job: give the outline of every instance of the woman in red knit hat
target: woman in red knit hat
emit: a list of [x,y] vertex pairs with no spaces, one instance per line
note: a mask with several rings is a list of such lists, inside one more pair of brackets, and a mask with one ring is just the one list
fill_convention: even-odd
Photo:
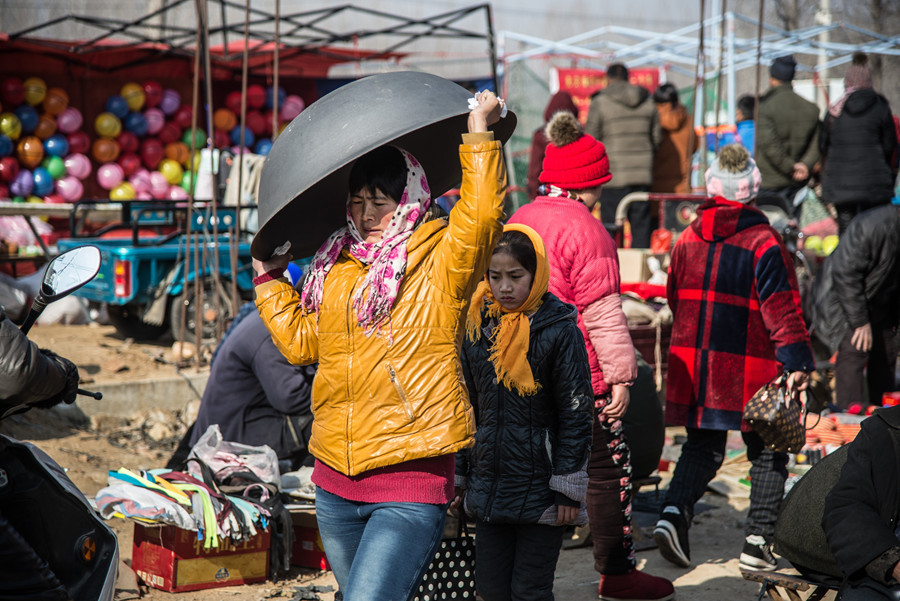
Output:
[[549,140],[540,177],[543,190],[535,200],[519,209],[508,223],[522,223],[536,230],[545,244],[550,264],[550,291],[565,302],[575,305],[578,311],[577,321],[584,337],[590,363],[596,413],[588,472],[587,506],[593,544],[595,567],[600,574],[599,594],[601,599],[632,600],[668,600],[674,598],[674,588],[668,580],[637,572],[631,533],[631,475],[630,452],[622,430],[622,419],[629,402],[629,387],[637,375],[636,355],[621,306],[619,266],[615,244],[603,225],[590,212],[600,199],[601,186],[612,178],[605,146],[584,132],[572,113],[559,112],[547,124],[546,134]]

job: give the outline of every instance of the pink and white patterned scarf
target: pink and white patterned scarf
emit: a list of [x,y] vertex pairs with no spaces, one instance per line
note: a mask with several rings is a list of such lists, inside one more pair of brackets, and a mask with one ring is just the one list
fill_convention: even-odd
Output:
[[311,262],[308,278],[301,294],[301,304],[307,311],[316,312],[322,301],[325,278],[340,256],[343,249],[348,248],[351,255],[371,268],[353,298],[353,304],[359,325],[364,328],[367,336],[381,329],[390,319],[390,313],[406,271],[407,261],[406,243],[414,231],[421,223],[431,204],[430,191],[423,168],[412,155],[398,148],[404,158],[407,168],[407,182],[403,193],[389,225],[378,242],[366,243],[353,222],[347,201],[347,225],[335,231],[319,249]]

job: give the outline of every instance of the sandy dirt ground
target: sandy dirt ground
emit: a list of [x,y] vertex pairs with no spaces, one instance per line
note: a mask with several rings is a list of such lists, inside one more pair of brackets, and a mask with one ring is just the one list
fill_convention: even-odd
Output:
[[[757,599],[760,585],[742,579],[737,560],[743,540],[743,524],[748,504],[748,490],[737,482],[750,467],[740,454],[730,457],[714,484],[723,493],[707,492],[689,535],[693,564],[689,569],[678,568],[663,560],[655,549],[641,550],[636,555],[639,569],[674,580],[679,601],[736,601]],[[0,424],[0,431],[37,444],[67,470],[72,481],[90,497],[107,483],[107,471],[121,468],[144,469],[163,467],[177,439],[154,440],[146,435],[146,416],[136,416],[131,420],[105,422],[101,419],[75,425],[57,410],[33,410],[27,414],[10,418]],[[89,382],[131,381],[174,375],[176,368],[172,361],[171,339],[148,344],[121,339],[110,326],[38,326],[33,329],[30,337],[40,345],[76,361],[89,389]],[[302,596],[303,589],[312,585],[337,588],[331,573],[296,567],[287,580],[174,594],[139,586],[130,568],[133,523],[115,518],[109,523],[119,538],[121,559],[119,600],[142,597],[151,601],[209,601],[223,599],[238,601],[313,598],[332,601],[333,592],[318,592],[316,597]],[[598,574],[594,570],[590,548],[563,549],[556,572],[555,597],[562,601],[587,601],[597,599]],[[642,488],[635,504],[637,525],[649,533],[655,520],[649,508],[656,504],[653,488]],[[672,471],[660,472],[664,489]],[[786,561],[781,559],[782,572],[793,573]],[[678,430],[670,429],[669,436],[676,434]]]

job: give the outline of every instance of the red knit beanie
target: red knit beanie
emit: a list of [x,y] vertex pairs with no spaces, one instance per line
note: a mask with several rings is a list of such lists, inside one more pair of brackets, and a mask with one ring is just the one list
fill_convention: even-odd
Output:
[[551,119],[546,128],[545,133],[550,142],[547,147],[539,180],[542,184],[550,184],[566,190],[582,190],[592,188],[607,182],[612,178],[609,168],[609,160],[604,145],[589,135],[584,134],[580,124],[571,112],[559,112]]

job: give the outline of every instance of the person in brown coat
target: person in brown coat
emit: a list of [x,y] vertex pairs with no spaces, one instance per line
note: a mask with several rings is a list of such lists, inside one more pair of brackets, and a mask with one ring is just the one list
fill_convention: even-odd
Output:
[[527,176],[527,189],[529,200],[538,197],[539,180],[546,149],[549,141],[545,133],[546,125],[557,112],[564,111],[570,112],[577,117],[578,110],[570,94],[565,91],[557,91],[550,99],[544,111],[544,124],[533,132]]
[[655,153],[653,167],[653,179],[651,191],[661,193],[688,193],[689,158],[696,148],[696,138],[693,132],[689,116],[684,105],[680,104],[676,87],[670,83],[663,83],[652,96],[659,116],[659,121],[662,132],[661,142]]

